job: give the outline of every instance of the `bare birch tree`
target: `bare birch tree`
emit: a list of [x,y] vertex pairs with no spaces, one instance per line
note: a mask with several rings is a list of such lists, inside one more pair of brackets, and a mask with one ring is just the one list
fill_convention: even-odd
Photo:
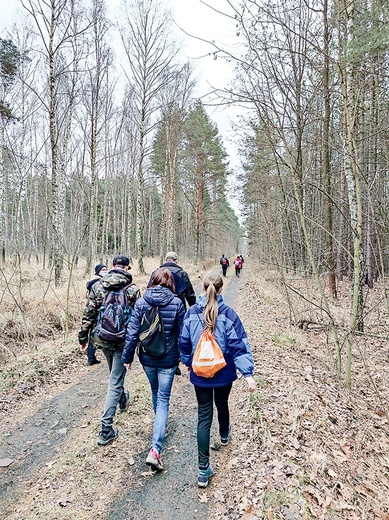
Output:
[[177,53],[176,49],[171,40],[169,15],[159,0],[136,0],[135,2],[127,5],[125,20],[125,25],[121,30],[121,35],[127,58],[129,71],[127,78],[132,87],[133,96],[132,100],[137,110],[137,143],[139,154],[136,168],[137,180],[136,234],[138,263],[140,272],[144,272],[143,258],[145,251],[145,236],[144,193],[146,176],[149,166],[152,133],[158,120],[158,115],[160,108],[158,93],[170,83],[174,77],[172,65]]
[[64,211],[64,169],[66,162],[66,152],[70,134],[73,114],[75,82],[78,78],[78,65],[79,61],[77,41],[86,31],[87,27],[80,27],[79,23],[82,17],[73,0],[51,0],[47,2],[40,0],[25,0],[23,6],[31,16],[40,36],[43,52],[46,58],[46,84],[42,88],[48,87],[48,97],[41,95],[44,104],[49,123],[50,155],[51,187],[51,197],[49,211],[52,230],[51,244],[55,284],[59,285],[63,266],[64,252],[63,233]]

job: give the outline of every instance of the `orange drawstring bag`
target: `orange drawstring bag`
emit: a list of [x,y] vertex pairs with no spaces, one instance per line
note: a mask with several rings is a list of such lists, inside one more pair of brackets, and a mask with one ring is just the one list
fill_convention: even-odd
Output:
[[216,340],[208,330],[204,330],[200,337],[193,356],[192,363],[192,368],[196,375],[207,378],[211,378],[221,369],[227,365],[222,351]]

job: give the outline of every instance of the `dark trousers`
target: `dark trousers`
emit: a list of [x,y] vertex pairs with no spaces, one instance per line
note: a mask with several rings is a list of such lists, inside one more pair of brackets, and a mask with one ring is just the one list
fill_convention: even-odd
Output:
[[93,364],[96,360],[96,348],[92,347],[90,341],[88,341],[87,354],[87,359],[89,364]]
[[222,270],[223,276],[226,276],[227,272],[227,266],[222,265]]
[[221,436],[226,436],[229,430],[230,420],[228,402],[229,395],[232,387],[232,383],[226,386],[212,388],[195,386],[195,390],[198,403],[198,423],[197,432],[198,454],[198,464],[200,469],[207,469],[209,462],[210,438],[210,433],[213,417],[213,402],[215,402],[219,426],[219,432]]

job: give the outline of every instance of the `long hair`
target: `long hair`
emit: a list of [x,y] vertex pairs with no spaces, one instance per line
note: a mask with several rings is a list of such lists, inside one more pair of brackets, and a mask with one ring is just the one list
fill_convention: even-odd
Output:
[[165,268],[158,268],[155,272],[152,279],[151,287],[159,286],[163,286],[168,288],[169,289],[175,294],[175,286],[173,276],[169,270]]
[[203,279],[203,287],[206,293],[206,303],[204,309],[204,319],[206,327],[212,334],[215,329],[216,321],[218,314],[218,305],[217,294],[223,286],[223,280],[221,276],[216,272],[212,272],[205,275]]

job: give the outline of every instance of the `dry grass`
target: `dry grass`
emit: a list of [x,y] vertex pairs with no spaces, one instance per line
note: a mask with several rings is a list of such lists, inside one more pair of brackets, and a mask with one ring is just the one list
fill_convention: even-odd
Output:
[[[93,271],[87,274],[85,261],[79,261],[77,266],[72,270],[64,267],[61,286],[55,288],[53,271],[24,262],[20,266],[8,265],[0,269],[0,361],[2,368],[0,375],[0,394],[18,384],[20,378],[35,381],[33,386],[41,382],[41,376],[33,377],[32,372],[44,364],[72,357],[78,353],[77,331],[79,326],[87,295],[85,284],[93,275]],[[131,272],[134,281],[143,293],[146,289],[150,274],[160,264],[157,258],[144,258],[145,274],[140,274],[137,261],[133,260]],[[198,267],[185,257],[178,261],[188,273],[194,286],[199,284],[206,271],[216,266],[213,260],[206,261]]]

